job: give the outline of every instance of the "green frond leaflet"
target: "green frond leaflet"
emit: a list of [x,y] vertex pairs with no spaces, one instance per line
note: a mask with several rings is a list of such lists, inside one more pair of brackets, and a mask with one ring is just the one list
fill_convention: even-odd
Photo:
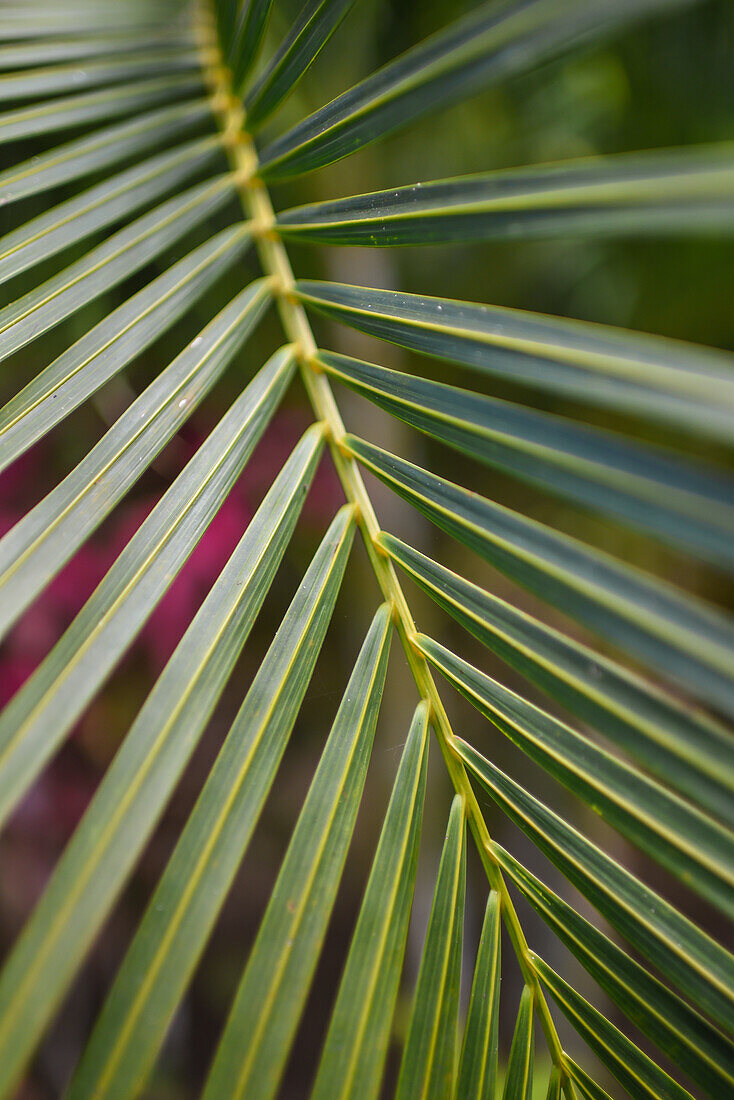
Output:
[[229,1095],[232,1099],[265,1100],[276,1093],[321,949],[352,833],[368,767],[386,673],[391,633],[391,608],[385,603],[377,612],[358,657],[300,815],[228,1017],[203,1096]]
[[503,378],[582,403],[614,409],[633,416],[674,425],[689,433],[733,445],[734,391],[732,356],[718,350],[595,324],[501,307],[327,282],[299,281],[295,288],[302,304],[346,325],[420,353],[459,364],[486,376]]
[[8,168],[0,174],[0,198],[5,205],[41,192],[46,192],[111,166],[139,153],[168,146],[176,138],[201,128],[212,119],[208,102],[203,99],[197,99],[143,113],[130,120],[97,130]]
[[232,70],[233,86],[236,91],[241,91],[258,56],[267,28],[274,0],[246,0],[240,6],[240,10],[231,35],[222,39],[223,51],[229,58],[229,62]]
[[415,643],[431,664],[513,743],[635,845],[730,918],[734,920],[734,834],[716,823],[702,810],[679,798],[634,768],[596,746],[592,740],[499,684],[434,640],[418,635]]
[[702,712],[697,712],[615,663],[553,629],[457,575],[400,540],[383,532],[377,543],[442,608],[500,658],[647,768],[646,769],[734,827],[734,778],[729,733]]
[[504,873],[599,985],[631,1020],[694,1081],[714,1100],[734,1087],[734,1045],[685,1002],[649,973],[625,951],[596,928],[525,868],[496,842],[491,848]]
[[525,70],[556,54],[583,37],[599,39],[627,22],[667,6],[667,0],[587,0],[582,5],[575,0],[515,0],[499,7],[490,1],[417,45],[280,136],[263,150],[261,161],[263,177],[276,179],[310,171],[335,161],[425,115],[448,106],[500,80]]
[[211,164],[221,152],[221,142],[217,137],[211,136],[182,144],[129,169],[46,211],[0,238],[0,283],[125,217],[136,210],[162,197]]
[[455,1082],[459,991],[461,971],[465,893],[465,827],[464,802],[458,793],[452,804],[413,1002],[412,1013],[395,1095],[397,1100],[412,1100],[419,1097],[429,1100],[438,1100],[452,1095]]
[[309,4],[304,5],[285,39],[245,97],[248,130],[252,132],[258,129],[292,91],[313,62],[353,5],[356,0],[312,0]]
[[521,169],[511,169],[428,182],[297,207],[278,214],[278,231],[286,238],[341,245],[404,246],[561,236],[577,233],[599,237],[607,235],[725,232],[734,228],[734,146],[729,141],[716,144],[658,152],[587,158]]
[[457,750],[474,778],[509,817],[591,902],[619,933],[665,974],[667,979],[725,1029],[734,1030],[734,956],[671,905],[542,803],[536,799],[463,741],[457,739]]
[[536,954],[533,958],[533,965],[542,982],[573,1026],[582,1036],[590,1047],[632,1096],[649,1098],[649,1100],[692,1100],[691,1095],[662,1070],[564,981]]
[[133,1097],[145,1083],[169,1022],[235,874],[276,773],[322,645],[342,579],[354,532],[353,508],[346,504],[332,522],[298,589],[238,713],[155,892],[100,1016],[69,1090],[69,1100],[91,1097]]
[[407,936],[415,879],[422,820],[428,753],[428,707],[423,701],[416,709],[398,770],[331,1019],[312,1094],[312,1100],[374,1100],[378,1095],[387,1051],[394,1005],[396,1000]]
[[62,271],[0,310],[0,361],[17,351],[143,267],[196,226],[224,207],[234,194],[232,175],[226,174],[198,184],[186,191],[169,199],[124,227]]
[[456,1095],[467,1100],[494,1100],[498,1078],[499,1016],[501,971],[500,898],[493,890],[489,895],[477,954],[461,1054]]
[[508,1063],[503,1093],[503,1100],[532,1100],[533,1088],[534,1048],[533,991],[526,985],[521,996]]
[[339,354],[318,351],[316,361],[332,377],[412,427],[491,467],[500,469],[552,493],[680,547],[729,570],[734,570],[734,497],[730,480],[716,469],[688,462],[660,448],[644,447],[611,432],[445,384],[402,373]]
[[734,624],[722,613],[652,577],[605,554],[497,504],[352,435],[345,436],[344,446],[380,479],[439,526],[503,572],[590,627],[596,633],[611,640],[619,649],[633,652],[670,679],[686,685],[712,705],[734,716]]
[[271,301],[270,282],[261,278],[239,293],[138,397],[71,473],[0,540],[0,592],[2,599],[0,634],[4,633],[121,498],[190,415],[243,344]]
[[249,248],[252,239],[247,224],[225,229],[195,249],[109,314],[38,374],[0,410],[0,470],[5,468],[126,366],[178,320],[193,303]]
[[0,817],[5,818],[117,663],[168,588],[199,541],[247,461],[274,412],[294,371],[294,357],[291,348],[275,355],[232,406],[136,532],[60,640],[26,683],[22,686],[0,716]]
[[[322,432],[312,429],[295,449],[145,703],[59,863],[43,897],[11,953],[0,978],[0,1065],[3,1075],[0,1087],[7,1089],[19,1073],[151,833],[213,709],[243,645],[289,541],[322,447]],[[171,697],[178,701],[172,710]]]
[[53,99],[48,102],[0,113],[0,145],[36,137],[57,131],[88,125],[98,121],[128,114],[173,99],[201,92],[201,78],[197,73],[159,78],[120,88],[104,89],[90,93]]
[[134,80],[171,75],[197,69],[198,56],[195,51],[189,49],[181,51],[168,50],[157,53],[150,51],[110,58],[86,60],[84,67],[54,64],[8,75],[3,73],[0,77],[0,104],[15,100],[48,97],[67,91],[71,85],[85,91],[102,85],[125,84]]

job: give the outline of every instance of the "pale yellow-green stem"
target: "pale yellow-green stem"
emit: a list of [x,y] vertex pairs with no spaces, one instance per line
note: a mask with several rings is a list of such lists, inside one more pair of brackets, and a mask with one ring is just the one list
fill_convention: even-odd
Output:
[[381,530],[357,463],[344,446],[345,429],[331,386],[315,359],[317,348],[306,312],[293,294],[294,278],[287,252],[274,228],[274,212],[268,191],[257,175],[257,154],[245,126],[245,114],[241,100],[232,93],[231,76],[218,50],[214,19],[206,0],[201,0],[196,15],[196,34],[206,59],[203,67],[210,88],[212,109],[223,132],[225,146],[234,170],[245,215],[251,223],[263,270],[274,282],[278,310],[287,337],[296,347],[301,376],[316,417],[326,425],[329,448],[347,499],[356,506],[358,522],[375,575],[385,598],[392,604],[395,625],[420,695],[429,705],[432,724],[454,788],[463,798],[467,818],[490,884],[499,895],[501,912],[527,985],[533,990],[534,1000],[553,1061],[561,1069],[566,1100],[575,1100],[575,1089],[569,1077],[561,1044],[543,991],[534,968],[525,936],[501,871],[493,853],[490,836],[464,765],[455,750],[455,736],[426,659],[414,644],[416,627],[393,564],[375,542]]

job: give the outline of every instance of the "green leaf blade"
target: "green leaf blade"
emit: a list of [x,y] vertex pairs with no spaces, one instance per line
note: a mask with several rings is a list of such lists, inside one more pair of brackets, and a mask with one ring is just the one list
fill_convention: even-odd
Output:
[[374,1100],[379,1091],[406,942],[417,865],[428,757],[428,707],[423,701],[416,709],[401,760],[343,975],[312,1093],[312,1100]]
[[592,977],[624,1013],[677,1065],[714,1100],[734,1087],[734,1045],[685,1002],[648,972],[625,951],[596,928],[525,868],[496,842],[493,849],[503,872]]
[[43,370],[0,410],[0,470],[5,468],[106,383],[175,323],[233,262],[241,258],[250,246],[251,238],[247,226],[235,226],[221,232],[190,253],[109,314]]
[[291,841],[228,1017],[203,1096],[217,1097],[225,1092],[235,1100],[244,1097],[264,1100],[276,1094],[324,937],[360,801],[385,678],[391,626],[389,605],[382,605],[374,619],[357,660]]
[[9,703],[0,717],[0,817],[6,818],[142,627],[199,541],[247,461],[285,391],[295,366],[291,349],[277,353],[241,395],[151,512],[50,654]]
[[151,149],[168,147],[173,140],[201,127],[211,120],[211,109],[206,99],[194,99],[184,103],[145,112],[130,120],[97,130],[11,167],[0,173],[0,197],[6,205],[41,192],[45,192],[111,166],[130,157]]
[[320,431],[311,430],[294,451],[146,701],[65,852],[44,895],[8,959],[0,980],[0,1068],[3,1087],[16,1078],[53,1011],[152,831],[210,715],[243,646],[289,542],[308,485],[316,467],[323,442]]
[[138,209],[164,196],[213,163],[222,146],[218,138],[209,137],[180,145],[97,185],[36,217],[0,239],[0,283],[96,232],[123,219]]
[[186,420],[242,346],[272,299],[268,280],[259,279],[237,295],[141,394],[70,474],[0,540],[0,591],[2,598],[0,633],[4,633],[147,468],[152,460]]
[[498,1081],[499,1020],[501,971],[500,900],[496,892],[492,891],[489,895],[477,954],[460,1062],[456,1095],[467,1100],[493,1100]]
[[135,1095],[145,1082],[173,1014],[229,888],[273,780],[310,679],[334,607],[354,533],[353,509],[346,504],[332,523],[301,584],[242,705],[154,895],[107,1000],[70,1088],[70,1100],[87,1096],[123,1098]]
[[198,56],[194,50],[184,50],[147,51],[120,57],[87,60],[83,67],[56,64],[11,74],[0,73],[0,103],[33,98],[43,99],[67,91],[71,85],[85,90],[103,85],[128,84],[135,80],[177,74],[195,69],[198,65]]
[[731,447],[733,438],[734,392],[731,356],[715,350],[601,325],[507,308],[327,282],[299,281],[296,285],[297,297],[306,307],[353,328],[429,356],[457,363],[488,377],[505,378],[539,390],[562,395],[579,402],[618,410],[633,416],[675,425],[688,433],[718,440]]
[[532,963],[542,982],[574,1027],[635,1100],[692,1100],[690,1094],[673,1080],[577,993],[542,960],[536,955],[532,955]]
[[327,373],[382,409],[425,434],[489,466],[506,472],[561,497],[652,535],[729,570],[734,570],[734,500],[731,481],[715,470],[682,461],[668,452],[632,443],[620,435],[445,384],[402,373],[339,354],[319,351],[315,360]]
[[0,145],[33,138],[57,131],[70,129],[133,113],[173,99],[201,92],[201,76],[194,73],[166,77],[145,81],[122,88],[104,89],[86,94],[70,96],[0,114]]
[[354,4],[355,0],[311,0],[310,4],[305,5],[285,39],[263,72],[256,81],[245,98],[248,129],[253,132],[259,128],[293,90],[299,81],[309,68]]
[[734,1030],[734,956],[658,895],[465,743],[458,740],[459,752],[471,774],[508,816],[590,901],[620,934],[665,974],[668,979],[725,1029]]
[[396,1100],[407,1100],[419,1097],[436,1100],[452,1095],[455,1073],[465,885],[465,833],[464,804],[460,795],[456,795],[452,804],[414,998],[410,1024],[396,1089]]
[[323,167],[431,112],[445,107],[557,53],[583,37],[602,37],[627,21],[665,6],[660,0],[614,3],[605,0],[588,0],[584,5],[572,0],[560,4],[555,0],[533,0],[529,3],[486,4],[411,49],[291,129],[264,149],[261,157],[262,173],[266,179],[279,179]]
[[512,169],[423,183],[297,207],[278,214],[277,228],[284,238],[339,245],[408,246],[491,240],[520,240],[580,234],[602,237],[609,235],[726,232],[734,229],[734,148],[730,143],[650,153],[598,157],[522,169]]
[[143,267],[195,227],[224,207],[235,191],[230,173],[197,185],[169,199],[126,226],[61,272],[0,310],[0,361],[17,351]]
[[557,605],[623,650],[636,654],[667,677],[686,686],[727,714],[734,715],[734,682],[732,678],[734,627],[728,617],[667,585],[596,550],[454,484],[350,434],[344,444],[362,464],[436,524],[514,580],[540,595],[543,600]]
[[734,834],[720,826],[700,810],[673,795],[635,769],[602,750],[589,739],[507,689],[460,658],[434,640],[418,635],[415,643],[431,664],[513,743],[641,850],[733,920],[734,916]]
[[532,1100],[533,1086],[534,1051],[534,998],[532,988],[525,986],[521,996],[508,1063],[503,1093],[503,1100]]
[[233,75],[234,90],[241,91],[259,54],[267,29],[274,0],[245,0],[241,6],[241,11],[234,33],[230,39],[231,45],[228,50],[225,42],[225,52],[228,52]]
[[655,775],[734,828],[734,777],[728,732],[702,713],[694,711],[615,663],[536,620],[437,563],[394,536],[382,532],[377,544],[442,608],[489,649],[535,685],[600,732]]

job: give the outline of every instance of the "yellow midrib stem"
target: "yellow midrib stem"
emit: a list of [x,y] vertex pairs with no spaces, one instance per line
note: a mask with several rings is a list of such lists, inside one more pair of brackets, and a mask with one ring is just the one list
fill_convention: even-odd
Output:
[[315,362],[317,347],[305,310],[294,294],[295,280],[285,247],[274,229],[275,216],[268,191],[256,174],[257,156],[253,141],[245,129],[245,114],[241,100],[232,93],[231,77],[219,51],[213,14],[209,9],[210,0],[199,0],[195,30],[207,57],[217,57],[203,66],[211,91],[212,109],[224,134],[224,144],[236,175],[238,190],[246,217],[251,220],[263,271],[275,280],[276,301],[285,333],[297,350],[300,373],[316,417],[325,424],[330,451],[346,497],[357,509],[357,519],[374,572],[383,594],[393,607],[393,618],[420,696],[427,701],[434,730],[455,791],[463,797],[466,815],[491,887],[499,893],[500,909],[526,983],[532,989],[540,1020],[554,1063],[560,1068],[567,1100],[575,1100],[575,1090],[567,1070],[562,1047],[531,957],[525,936],[499,866],[492,852],[491,838],[466,771],[455,749],[455,736],[426,660],[415,646],[416,627],[393,564],[375,542],[381,529],[356,461],[343,445],[345,428],[328,379]]

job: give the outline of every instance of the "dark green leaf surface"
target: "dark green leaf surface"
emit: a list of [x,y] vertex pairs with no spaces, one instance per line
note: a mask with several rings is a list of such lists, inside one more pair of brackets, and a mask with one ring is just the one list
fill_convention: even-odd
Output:
[[619,520],[728,569],[734,569],[734,484],[716,470],[682,461],[668,452],[627,442],[623,437],[555,416],[334,353],[318,351],[317,362],[330,375],[391,414],[428,435],[488,465],[510,473],[590,509]]
[[97,231],[122,220],[128,215],[169,193],[213,163],[221,151],[221,142],[215,135],[184,144],[133,167],[32,219],[0,239],[0,284],[27,268],[84,239]]
[[227,174],[196,185],[188,190],[167,200],[120,230],[59,273],[0,310],[0,361],[18,350],[142,268],[196,226],[222,209],[234,195],[232,176]]
[[197,99],[144,113],[130,120],[91,133],[0,171],[0,197],[5,205],[40,192],[50,191],[62,185],[108,167],[139,153],[166,146],[175,138],[200,128],[211,119],[210,107],[206,100]]
[[226,1093],[233,1100],[272,1097],[277,1090],[324,939],[359,806],[371,752],[387,666],[392,625],[390,605],[384,604],[377,612],[357,660],[293,835],[236,995],[213,1064],[204,1096],[217,1097]]
[[235,664],[287,546],[321,450],[321,434],[313,429],[295,449],[146,701],[59,864],[44,895],[7,962],[0,979],[0,1062],[3,1088],[16,1077],[157,822]]
[[100,1015],[69,1092],[69,1100],[92,1096],[121,1098],[136,1095],[144,1085],[168,1025],[231,884],[276,773],[325,636],[348,557],[354,530],[353,509],[347,504],[334,519],[298,589],[234,721],[216,761],[157,888]]
[[729,733],[702,713],[695,712],[613,662],[565,636],[454,573],[393,536],[381,532],[378,544],[443,608],[493,652],[560,703],[644,765],[646,769],[734,827],[734,769]]
[[534,1046],[534,1030],[533,1013],[534,999],[532,990],[526,986],[522,993],[508,1062],[502,1100],[532,1100],[533,1088]]
[[464,804],[460,795],[456,795],[451,809],[413,1002],[412,1013],[395,1095],[396,1100],[439,1100],[452,1095],[454,1087],[465,894],[465,835]]
[[88,33],[101,34],[135,33],[138,38],[152,33],[159,34],[162,28],[169,25],[177,7],[177,0],[156,0],[155,5],[143,0],[120,0],[115,4],[101,4],[93,0],[45,0],[43,19],[39,18],[38,5],[25,0],[5,0],[3,7],[3,20],[0,26],[0,40],[66,37],[70,34],[78,34],[81,27]]
[[734,230],[734,146],[729,142],[672,151],[580,160],[441,180],[313,204],[285,211],[277,216],[278,230],[287,238],[342,245],[401,246],[565,236],[575,232],[592,235],[634,234],[725,232]]
[[243,344],[271,301],[271,289],[268,281],[260,278],[235,297],[144,391],[64,480],[25,515],[0,541],[0,634],[5,632],[38,593],[53,578],[82,542],[102,521],[191,414]]
[[140,527],[60,640],[3,711],[0,721],[0,817],[6,818],[137,634],[197,544],[246,463],[293,375],[294,363],[291,350],[276,353],[229,410]]
[[0,114],[0,145],[36,137],[56,131],[78,127],[141,110],[166,101],[201,91],[201,76],[197,73],[144,81],[121,88],[104,89],[87,94],[70,96]]
[[499,845],[493,844],[493,852],[506,875],[613,1001],[658,1047],[714,1100],[718,1099],[734,1088],[734,1045],[681,999],[630,957],[629,953],[618,946],[533,875]]
[[402,756],[331,1019],[312,1094],[312,1100],[374,1100],[379,1093],[407,936],[416,873],[428,757],[428,710],[424,701],[417,706]]
[[170,29],[163,33],[151,30],[147,33],[145,43],[141,43],[140,36],[134,32],[119,32],[107,35],[93,34],[85,36],[83,30],[79,37],[64,37],[15,42],[9,45],[0,46],[0,72],[5,73],[21,69],[79,61],[92,58],[123,56],[128,53],[145,48],[155,50],[179,50],[195,46],[192,38],[184,33],[177,36]]
[[584,1100],[612,1100],[608,1093],[602,1088],[571,1059],[567,1055],[565,1061],[574,1086],[578,1088]]
[[717,824],[706,814],[595,745],[593,741],[499,684],[434,640],[418,634],[416,644],[434,667],[511,741],[641,850],[734,920],[734,834]]
[[309,171],[337,160],[427,114],[432,114],[495,82],[528,69],[586,37],[599,38],[634,18],[671,6],[669,0],[516,0],[505,4],[488,3],[411,49],[312,115],[266,147],[260,158],[264,177],[275,179]]
[[620,934],[665,974],[668,979],[727,1029],[734,1030],[734,957],[661,897],[645,885],[464,742],[458,740],[458,749],[471,773],[504,811],[591,902]]
[[675,425],[688,432],[730,444],[734,443],[734,366],[731,355],[711,349],[604,326],[505,308],[326,282],[300,281],[297,285],[298,297],[306,306],[354,328],[424,354],[458,363],[489,377],[499,377],[569,397],[578,402],[620,410],[628,414]]
[[364,465],[434,522],[512,578],[589,626],[593,631],[641,657],[667,677],[689,686],[708,702],[734,715],[734,627],[729,619],[717,611],[659,581],[600,552],[454,484],[350,434],[344,443]]
[[691,1100],[690,1094],[658,1067],[652,1061],[577,993],[542,960],[536,955],[532,960],[535,969],[545,987],[549,989],[554,999],[574,1027],[635,1100],[646,1098],[650,1100]]
[[224,230],[194,250],[109,314],[43,370],[0,410],[0,469],[4,468],[113,377],[176,322],[196,300],[204,294],[220,275],[245,253],[251,242],[248,226],[242,225]]
[[548,1088],[546,1094],[546,1100],[561,1100],[562,1095],[561,1074],[557,1067],[553,1067],[549,1081]]
[[68,66],[55,64],[8,75],[3,73],[0,77],[0,103],[54,95],[68,91],[71,86],[78,92],[104,85],[122,84],[136,80],[186,72],[194,72],[198,67],[198,54],[190,48],[179,51],[148,52],[101,60],[87,60],[82,68],[78,65]]
[[500,903],[498,895],[492,890],[488,898],[476,961],[462,1048],[456,1095],[467,1100],[494,1100],[498,1079],[499,1024],[501,968],[501,944]]
[[265,35],[274,0],[243,0],[234,33],[231,39],[231,45],[228,51],[228,43],[224,41],[224,51],[229,53],[229,59],[232,70],[235,90],[241,90],[255,62]]
[[356,0],[310,0],[302,9],[282,44],[245,97],[248,129],[254,131],[263,123],[292,91],[313,62],[353,5]]

